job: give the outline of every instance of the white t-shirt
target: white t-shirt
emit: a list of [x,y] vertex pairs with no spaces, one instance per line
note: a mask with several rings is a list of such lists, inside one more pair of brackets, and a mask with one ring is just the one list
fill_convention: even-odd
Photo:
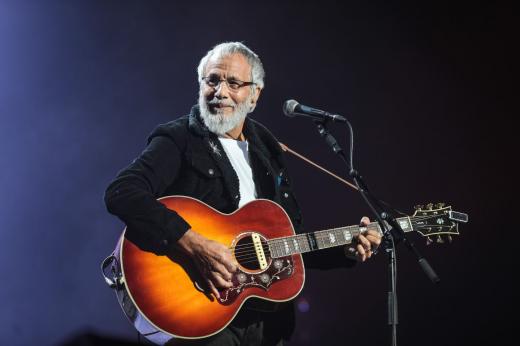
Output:
[[248,147],[248,141],[239,141],[232,139],[218,137],[239,179],[239,188],[240,196],[239,207],[257,198],[255,186],[252,175],[252,170],[249,162]]

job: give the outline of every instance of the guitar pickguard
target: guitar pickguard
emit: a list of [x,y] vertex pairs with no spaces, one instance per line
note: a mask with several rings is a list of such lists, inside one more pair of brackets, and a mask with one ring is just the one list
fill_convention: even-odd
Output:
[[291,256],[273,259],[270,266],[266,270],[259,273],[249,273],[239,269],[234,274],[232,279],[233,287],[223,290],[220,295],[219,302],[225,305],[232,304],[243,291],[249,288],[256,287],[264,289],[265,291],[269,290],[270,286],[278,281],[288,278],[293,274],[293,262]]

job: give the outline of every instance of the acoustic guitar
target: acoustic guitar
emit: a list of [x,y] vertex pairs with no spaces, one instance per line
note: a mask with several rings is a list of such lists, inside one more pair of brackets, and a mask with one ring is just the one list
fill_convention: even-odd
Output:
[[[252,201],[231,214],[224,214],[196,199],[183,196],[170,196],[159,199],[167,208],[174,210],[188,222],[195,231],[212,240],[228,245],[239,266],[232,279],[233,287],[221,290],[219,300],[211,295],[194,264],[190,259],[181,253],[166,256],[142,249],[125,237],[126,227],[121,236],[113,253],[102,262],[102,270],[106,281],[115,291],[119,302],[124,312],[140,333],[153,342],[163,344],[173,338],[203,338],[216,334],[228,325],[237,314],[246,300],[253,297],[276,302],[288,301],[296,297],[303,288],[305,275],[302,253],[350,244],[358,234],[371,230],[382,231],[376,221],[363,228],[357,225],[329,229],[296,235],[288,216],[282,207],[270,200],[260,199]],[[413,215],[396,219],[405,232],[415,231],[428,238],[436,236],[440,242],[441,235],[458,235],[458,222],[467,222],[467,215],[451,210],[450,206],[429,204],[426,208],[418,208]]]

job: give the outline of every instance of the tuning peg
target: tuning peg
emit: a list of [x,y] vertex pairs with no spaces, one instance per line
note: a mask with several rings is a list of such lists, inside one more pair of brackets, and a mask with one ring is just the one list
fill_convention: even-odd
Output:
[[431,245],[433,242],[433,240],[428,236],[426,241],[426,245]]
[[428,203],[426,206],[426,207],[428,210],[432,210],[433,208],[433,203]]
[[447,236],[449,243],[452,243],[453,239],[452,239],[451,235],[447,235]]
[[423,205],[418,205],[414,206],[414,209],[419,211],[425,206]]
[[437,209],[439,209],[443,208],[446,204],[441,202],[442,203],[437,203],[436,206]]
[[438,243],[442,243],[440,244],[444,243],[444,241],[441,236],[442,235],[438,235],[436,240],[437,242]]

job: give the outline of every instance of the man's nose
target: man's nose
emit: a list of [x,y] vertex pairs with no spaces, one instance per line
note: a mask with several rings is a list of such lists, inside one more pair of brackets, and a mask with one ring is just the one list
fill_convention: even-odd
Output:
[[228,98],[229,96],[229,88],[226,81],[223,80],[216,86],[215,91],[215,97],[222,98]]

